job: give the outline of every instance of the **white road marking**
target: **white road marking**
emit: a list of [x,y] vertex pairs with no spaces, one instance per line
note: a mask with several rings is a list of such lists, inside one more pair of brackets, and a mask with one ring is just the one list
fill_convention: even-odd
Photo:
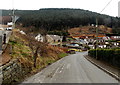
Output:
[[71,65],[69,64],[67,64],[67,69],[69,69]]

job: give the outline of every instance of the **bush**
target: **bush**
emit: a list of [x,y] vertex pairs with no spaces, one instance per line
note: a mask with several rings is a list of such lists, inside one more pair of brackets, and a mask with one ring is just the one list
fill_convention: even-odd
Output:
[[[117,66],[120,67],[120,49],[119,48],[116,48],[116,49],[91,49],[91,50],[89,50],[89,52],[88,52],[89,56],[93,57],[93,58],[96,58],[96,55],[97,55],[97,59],[105,61],[115,66]],[[97,51],[97,52],[96,51]],[[97,54],[96,53],[97,53]]]

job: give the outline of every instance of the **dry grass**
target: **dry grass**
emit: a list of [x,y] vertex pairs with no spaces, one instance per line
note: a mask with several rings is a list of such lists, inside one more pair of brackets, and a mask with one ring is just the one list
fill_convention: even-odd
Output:
[[[20,33],[19,34],[19,30],[15,30],[17,29],[13,30],[13,35],[11,36],[9,44],[12,45],[13,48],[11,56],[13,57],[11,58],[18,58],[21,64],[25,67],[33,69],[33,71],[36,69],[38,69],[43,68],[59,59],[67,55],[65,54],[67,53],[63,53],[65,52],[61,49],[57,47],[54,47],[49,45],[45,46],[45,49],[43,48],[40,54],[37,59],[36,64],[37,62],[37,68],[35,68],[33,66],[33,61],[32,52],[28,45],[26,44],[29,43],[26,37],[27,36]],[[45,44],[43,43],[42,43],[43,45]]]
[[[71,36],[77,36],[88,35],[93,34],[91,35],[96,35],[96,27],[90,26],[84,26],[82,27],[72,28],[67,31],[69,32]],[[107,27],[103,25],[101,25],[97,28],[99,29],[99,33],[104,33],[102,34],[107,33],[111,33],[112,32],[112,28]]]
[[11,57],[9,53],[10,53],[10,49],[9,51],[10,45],[8,45],[8,46],[0,58],[0,64],[3,65],[5,64],[11,60]]

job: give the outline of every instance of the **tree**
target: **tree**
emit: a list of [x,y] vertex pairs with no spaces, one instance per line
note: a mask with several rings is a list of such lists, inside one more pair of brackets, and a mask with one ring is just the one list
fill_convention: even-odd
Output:
[[66,36],[63,36],[63,38],[62,42],[66,42]]
[[[35,11],[31,10],[18,10],[14,11],[16,12],[15,14],[21,17],[17,20],[16,24],[22,24],[22,26],[27,27],[33,26],[38,29],[43,26],[48,31],[50,28],[50,31],[56,30],[60,30],[65,28],[66,31],[68,29],[64,27],[71,27],[69,28],[75,27],[79,27],[80,25],[84,26],[90,24],[95,24],[96,22],[96,16],[97,16],[99,24],[100,25],[105,25],[109,27],[118,28],[120,27],[120,18],[116,17],[112,17],[107,15],[100,14],[93,12],[85,10],[77,9],[70,9],[66,8],[68,9],[62,8],[45,8],[47,9],[33,10]],[[9,10],[3,10],[2,12],[3,16],[8,15],[10,15],[8,14],[13,11]]]
[[36,67],[36,60],[38,56],[38,52],[40,47],[39,43],[34,39],[31,37],[29,37],[28,40],[28,45],[30,48],[32,52],[32,54],[34,61],[34,67]]
[[46,38],[48,31],[47,32],[46,28],[42,27],[40,29],[39,27],[39,32],[43,37],[43,42],[46,43],[47,43],[47,36]]

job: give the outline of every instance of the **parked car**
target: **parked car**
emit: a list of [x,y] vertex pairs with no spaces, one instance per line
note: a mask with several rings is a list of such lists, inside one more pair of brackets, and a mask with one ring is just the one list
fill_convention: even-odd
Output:
[[77,52],[74,50],[70,50],[66,52],[70,54],[75,54]]
[[75,50],[77,52],[81,52],[81,49],[71,48],[69,50],[68,48],[68,52],[70,50]]
[[87,51],[87,48],[82,48],[81,50],[83,51]]

